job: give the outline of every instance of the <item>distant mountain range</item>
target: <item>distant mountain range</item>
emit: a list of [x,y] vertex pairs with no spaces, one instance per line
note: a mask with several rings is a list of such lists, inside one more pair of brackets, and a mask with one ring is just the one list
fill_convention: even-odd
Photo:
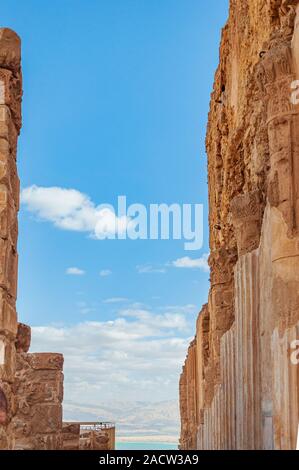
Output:
[[141,401],[135,402],[115,402],[99,403],[96,407],[93,405],[84,405],[72,402],[66,402],[64,405],[64,421],[112,421],[116,423],[117,436],[121,437],[124,436],[132,437],[145,436],[170,436],[177,438],[179,434],[179,416],[178,403],[175,399],[170,401],[154,402],[145,402]]

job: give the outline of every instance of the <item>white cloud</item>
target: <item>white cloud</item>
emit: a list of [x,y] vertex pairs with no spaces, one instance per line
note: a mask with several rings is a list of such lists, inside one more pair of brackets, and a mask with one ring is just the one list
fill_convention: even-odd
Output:
[[145,273],[165,273],[167,269],[158,267],[154,267],[151,265],[138,265],[139,266],[136,266],[137,271],[142,274]]
[[87,232],[93,237],[99,239],[104,238],[108,234],[118,234],[123,233],[131,222],[131,220],[125,216],[119,218],[116,216],[112,207],[100,205],[96,206],[87,195],[80,192],[74,189],[69,189],[58,187],[40,187],[33,185],[26,188],[21,191],[21,202],[27,210],[36,215],[39,219],[51,222],[57,227],[66,230]]
[[116,422],[117,424],[117,432],[118,438],[121,436],[131,436],[135,439],[140,436],[155,435],[161,440],[167,441],[163,436],[173,436],[173,442],[177,442],[179,431],[179,408],[178,397],[174,400],[169,400],[160,402],[130,401],[123,401],[121,396],[117,401],[105,400],[104,402],[98,401],[96,406],[76,403],[68,401],[64,402],[64,417],[66,421],[72,420],[81,421],[97,421],[100,415],[102,420]]
[[104,269],[100,271],[99,275],[102,277],[106,277],[111,275],[112,273],[112,271],[108,269]]
[[71,275],[80,276],[85,274],[85,271],[77,267],[70,267],[66,269],[66,274]]
[[116,303],[128,302],[130,300],[124,297],[114,297],[112,298],[108,298],[104,300],[103,299],[103,303],[109,304]]
[[118,318],[105,321],[87,321],[71,326],[41,326],[32,328],[32,351],[50,351],[63,352],[65,359],[64,371],[65,375],[65,401],[97,406],[98,401],[113,400],[163,400],[171,398],[177,398],[179,376],[192,330],[184,315],[167,313],[157,314],[144,310],[128,310],[121,311]]
[[203,254],[202,257],[196,259],[192,259],[192,258],[185,256],[187,257],[180,258],[172,262],[172,266],[179,268],[189,268],[193,269],[195,268],[200,269],[203,271],[208,272],[209,270],[208,260],[209,254]]

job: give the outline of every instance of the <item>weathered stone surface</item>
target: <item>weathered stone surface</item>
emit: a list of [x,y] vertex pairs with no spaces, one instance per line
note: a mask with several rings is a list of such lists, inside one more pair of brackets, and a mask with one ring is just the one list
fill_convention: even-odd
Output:
[[197,321],[195,342],[191,343],[180,380],[181,428],[181,448],[205,449],[295,449],[299,418],[299,366],[290,362],[290,342],[299,339],[299,107],[291,99],[291,83],[299,77],[299,1],[279,0],[274,2],[259,0],[231,0],[229,20],[223,30],[220,51],[220,63],[216,73],[210,109],[206,143],[208,159],[211,286],[208,301]]
[[0,423],[1,425],[5,425],[7,421],[8,417],[8,405],[6,396],[2,389],[0,389]]
[[[62,411],[63,389],[63,376],[62,372],[63,364],[63,359],[62,355],[53,353],[32,353],[18,352],[17,357],[17,369],[13,386],[14,393],[17,398],[17,408],[12,422],[15,439],[15,448],[49,450],[62,448]],[[19,330],[23,344],[19,343],[19,347],[27,349],[28,345],[28,334],[30,341],[30,336],[27,325],[20,325]]]
[[[62,439],[63,355],[54,353],[28,353],[31,337],[30,328],[26,325],[17,323],[16,303],[17,291],[17,270],[18,266],[17,243],[18,232],[17,213],[19,209],[20,185],[16,167],[17,141],[21,126],[22,79],[20,62],[21,58],[21,48],[19,36],[8,28],[0,28],[0,35],[0,449],[31,449],[48,450],[61,449],[65,440],[74,447],[79,448],[79,441],[74,445],[74,428],[79,429],[77,424],[68,429],[68,436],[72,435],[72,439]],[[93,432],[89,443],[92,449],[102,449],[111,445],[112,439],[108,431],[109,437],[106,433]]]
[[2,338],[0,334],[0,342],[3,346],[4,356],[4,364],[0,365],[0,380],[10,383],[14,381],[16,366],[16,353],[14,343],[10,341],[7,337],[3,337]]
[[0,63],[2,67],[14,71],[12,72],[17,72],[20,70],[21,52],[21,42],[19,36],[15,32],[8,28],[0,28]]
[[[14,381],[16,366],[16,359],[15,342],[17,330],[17,316],[15,304],[17,293],[17,266],[18,262],[17,249],[17,239],[18,231],[17,214],[19,207],[19,180],[16,167],[17,138],[21,125],[21,112],[22,82],[20,66],[20,40],[14,32],[6,28],[0,28],[0,35],[0,391],[4,393],[7,406],[6,420],[0,419],[0,449],[12,449],[14,445],[14,439],[11,422],[15,404],[15,398],[11,388]],[[4,399],[2,394],[2,404]]]
[[[63,373],[63,355],[56,353],[28,353],[31,339],[31,330],[29,326],[17,322],[16,302],[17,294],[17,279],[18,261],[17,248],[18,228],[17,215],[19,208],[20,184],[17,171],[16,159],[17,155],[17,140],[21,125],[22,80],[20,62],[21,53],[19,37],[9,29],[0,27],[0,449],[48,450],[63,449],[79,449],[80,424],[73,424],[62,427]],[[115,429],[92,431],[89,437],[83,439],[81,446],[92,449],[113,449],[115,445]]]

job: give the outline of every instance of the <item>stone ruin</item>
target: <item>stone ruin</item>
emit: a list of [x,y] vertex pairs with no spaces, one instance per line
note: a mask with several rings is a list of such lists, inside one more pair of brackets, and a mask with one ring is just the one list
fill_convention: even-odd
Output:
[[94,422],[86,423],[74,423],[72,422],[68,423],[64,422],[62,427],[63,443],[63,450],[115,450],[115,426],[111,423],[98,423]]
[[209,259],[211,284],[207,303],[199,314],[196,327],[196,335],[190,346],[180,379],[181,449],[296,449],[299,418],[299,361],[292,360],[299,337],[299,106],[292,96],[299,74],[299,0],[231,0],[228,21],[222,32],[220,59],[211,100],[206,142],[208,159],[210,253]]
[[29,353],[31,330],[27,325],[18,323],[16,310],[18,257],[17,252],[18,223],[17,216],[19,208],[19,181],[16,162],[17,152],[17,141],[21,126],[22,77],[21,70],[21,46],[19,37],[11,29],[4,28],[0,30],[0,449],[17,450],[24,449],[46,450],[63,449],[113,449],[115,444],[115,429],[113,425],[97,425],[84,436],[80,436],[81,428],[80,423],[62,424],[63,377],[63,355],[56,353]]

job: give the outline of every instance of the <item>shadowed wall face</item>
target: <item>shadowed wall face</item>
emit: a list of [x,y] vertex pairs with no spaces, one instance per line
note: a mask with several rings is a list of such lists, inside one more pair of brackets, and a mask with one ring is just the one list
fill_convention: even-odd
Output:
[[31,331],[27,325],[17,323],[16,305],[17,289],[17,248],[18,228],[17,215],[19,208],[19,181],[16,162],[17,150],[17,140],[21,126],[22,77],[20,64],[21,56],[20,38],[12,31],[3,27],[0,31],[0,449],[59,449],[62,445],[61,432],[62,428],[63,366],[63,356],[59,354],[29,354]]

